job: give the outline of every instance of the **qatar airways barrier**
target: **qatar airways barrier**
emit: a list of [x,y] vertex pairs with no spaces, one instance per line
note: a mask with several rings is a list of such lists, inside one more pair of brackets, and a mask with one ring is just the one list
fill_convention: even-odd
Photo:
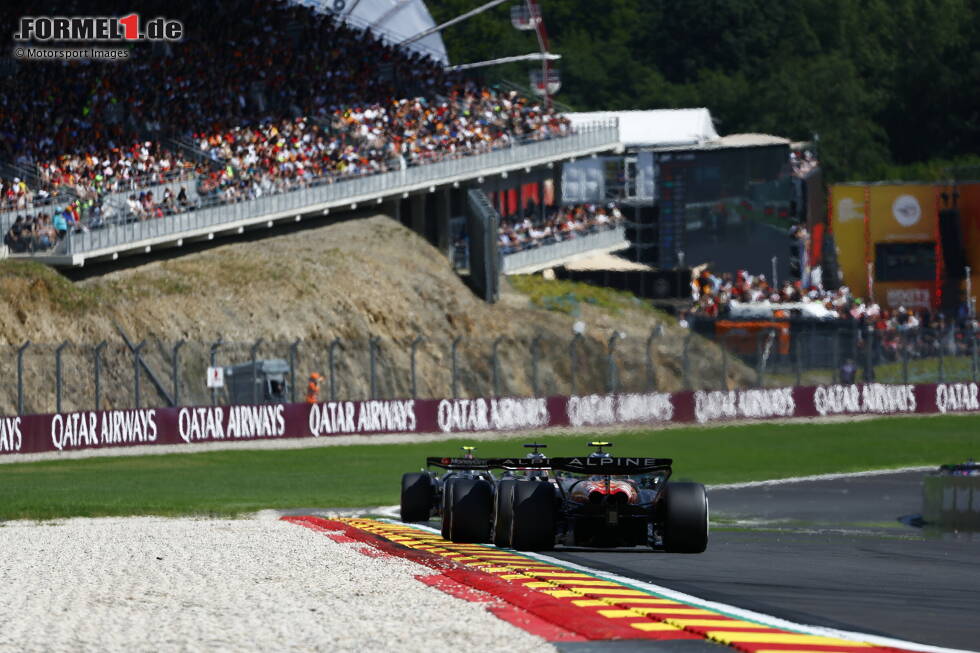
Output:
[[0,418],[0,455],[161,444],[190,445],[201,442],[287,438],[327,438],[336,435],[469,432],[531,429],[568,426],[732,422],[740,420],[868,414],[889,415],[980,411],[977,383],[891,385],[871,384],[738,390],[532,398],[345,401],[304,404],[278,404],[99,411]]

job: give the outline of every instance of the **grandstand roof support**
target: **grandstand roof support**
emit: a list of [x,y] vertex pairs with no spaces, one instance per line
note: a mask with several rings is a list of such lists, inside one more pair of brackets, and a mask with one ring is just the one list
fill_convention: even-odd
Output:
[[478,62],[453,66],[448,66],[446,70],[459,71],[474,68],[490,66],[522,61],[548,61],[561,59],[561,55],[549,53],[536,52],[523,55],[513,56]]

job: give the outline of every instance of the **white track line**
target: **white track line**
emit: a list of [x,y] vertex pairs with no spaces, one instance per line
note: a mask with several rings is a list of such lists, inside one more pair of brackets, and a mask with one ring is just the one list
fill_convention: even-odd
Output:
[[[718,602],[710,601],[654,584],[645,582],[599,570],[538,553],[528,552],[519,552],[520,554],[552,564],[582,571],[601,578],[631,586],[686,603],[725,613],[732,616],[768,625],[772,627],[791,630],[806,634],[868,643],[882,646],[907,649],[929,653],[978,653],[973,651],[935,646],[857,632],[797,623],[761,613]],[[417,524],[404,524],[391,520],[392,522],[439,534],[437,529]]]
[[935,470],[939,467],[934,465],[931,466],[919,466],[889,469],[882,469],[853,472],[823,474],[758,481],[710,485],[706,487],[710,490],[724,490],[763,487],[814,481],[824,481],[851,478],[869,477],[912,472],[925,472]]

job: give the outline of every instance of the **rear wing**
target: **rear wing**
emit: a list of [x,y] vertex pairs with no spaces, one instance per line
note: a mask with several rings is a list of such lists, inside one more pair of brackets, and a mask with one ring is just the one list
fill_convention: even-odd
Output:
[[426,466],[434,466],[449,470],[490,470],[489,459],[467,458],[433,457],[427,457],[426,462]]
[[487,470],[494,469],[517,470],[551,470],[585,474],[616,475],[626,475],[656,472],[671,472],[672,458],[608,457],[582,456],[584,457],[558,457],[534,459],[524,458],[500,458],[478,459],[438,457],[427,457],[427,464],[449,470]]
[[581,457],[556,457],[534,460],[517,458],[505,459],[488,459],[491,468],[499,468],[512,470],[521,469],[548,469],[573,473],[609,475],[622,475],[639,474],[671,470],[672,458],[655,458],[611,456],[606,457],[585,456]]

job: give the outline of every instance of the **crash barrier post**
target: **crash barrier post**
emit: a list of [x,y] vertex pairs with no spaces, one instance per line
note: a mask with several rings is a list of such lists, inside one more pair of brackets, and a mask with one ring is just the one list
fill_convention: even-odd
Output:
[[66,340],[59,345],[55,350],[55,377],[56,407],[56,412],[62,412],[62,401],[63,381],[62,370],[62,352],[70,343]]
[[328,364],[329,370],[330,400],[336,402],[336,354],[335,352],[338,347],[343,348],[339,337],[332,340],[328,348]]
[[[211,367],[217,367],[217,354],[218,350],[222,344],[222,338],[219,334],[219,338],[210,345],[210,356],[209,361]],[[211,406],[217,406],[217,388],[212,387],[210,392],[211,396]]]
[[500,381],[500,374],[498,350],[500,344],[503,339],[503,335],[495,339],[492,344],[490,361],[491,365],[492,387],[493,396],[497,397],[501,396]]
[[24,369],[23,360],[25,352],[31,345],[31,340],[26,340],[17,351],[17,384],[18,388],[17,397],[17,411],[18,415],[24,415]]
[[296,403],[296,363],[298,356],[298,349],[302,339],[297,338],[290,344],[288,352],[289,360],[289,374],[290,400],[292,403]]
[[452,378],[451,382],[452,396],[454,398],[458,398],[460,394],[459,389],[458,358],[458,348],[459,344],[462,340],[463,336],[458,336],[453,339],[451,346],[451,372]]
[[958,476],[935,473],[925,477],[923,484],[923,518],[927,525],[950,529],[975,531],[980,530],[980,476]]
[[411,386],[411,397],[415,400],[417,397],[417,376],[416,359],[418,346],[426,340],[421,335],[417,335],[413,340],[411,344],[410,362]]
[[533,337],[531,344],[531,368],[532,372],[531,381],[533,396],[537,397],[541,395],[539,384],[539,367],[540,345],[543,335],[539,333]]
[[945,335],[939,330],[937,330],[936,346],[938,358],[938,368],[937,370],[938,380],[941,384],[945,379]]

